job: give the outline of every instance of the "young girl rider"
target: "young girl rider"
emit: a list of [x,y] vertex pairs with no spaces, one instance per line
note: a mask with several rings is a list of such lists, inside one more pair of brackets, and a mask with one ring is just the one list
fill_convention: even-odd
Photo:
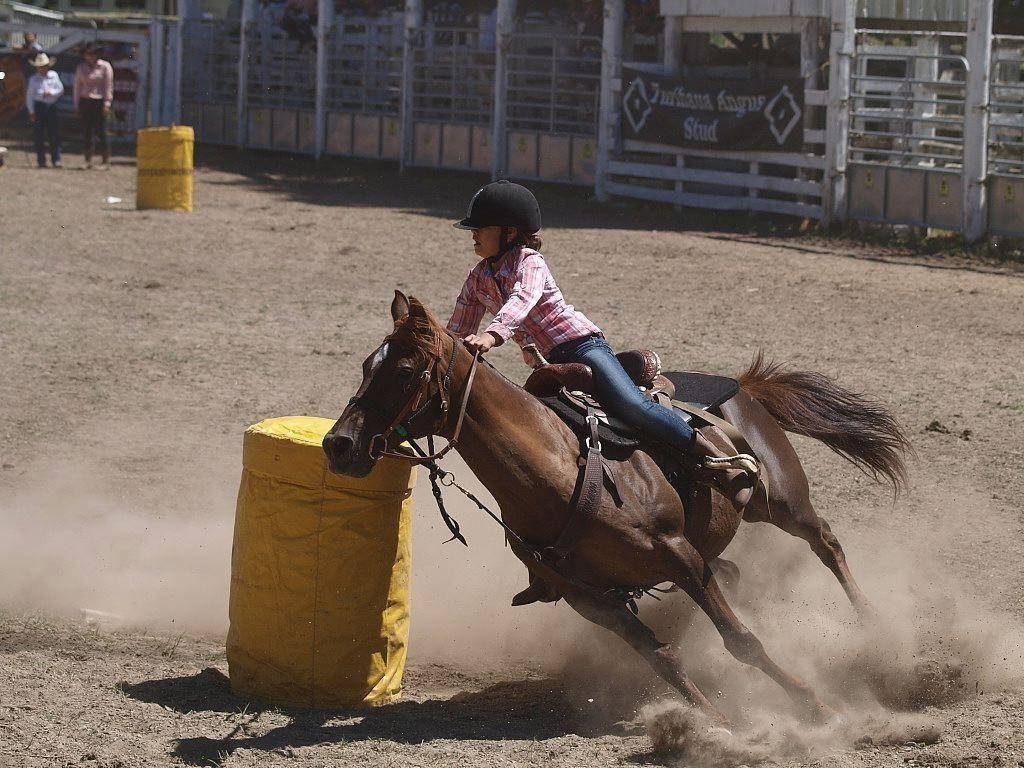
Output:
[[[542,224],[538,201],[526,187],[506,181],[498,181],[482,187],[471,200],[467,216],[453,226],[472,231],[475,255],[481,260],[472,268],[458,297],[448,327],[471,351],[483,353],[512,339],[522,348],[533,344],[551,363],[584,363],[592,369],[597,398],[609,413],[642,432],[682,452],[699,456],[703,467],[697,480],[711,484],[741,506],[748,502],[756,482],[756,462],[749,455],[726,456],[674,411],[644,397],[620,364],[600,329],[582,313],[567,304],[539,250],[542,242],[536,235]],[[494,315],[482,334],[477,332],[485,310]]]

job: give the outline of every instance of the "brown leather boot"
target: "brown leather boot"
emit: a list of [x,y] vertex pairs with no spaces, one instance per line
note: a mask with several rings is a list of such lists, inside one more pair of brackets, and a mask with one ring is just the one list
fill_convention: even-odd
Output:
[[759,475],[759,469],[756,459],[748,454],[728,455],[717,446],[698,431],[694,436],[692,454],[703,457],[694,474],[697,481],[711,486],[731,500],[737,508],[743,508],[750,500],[757,486]]

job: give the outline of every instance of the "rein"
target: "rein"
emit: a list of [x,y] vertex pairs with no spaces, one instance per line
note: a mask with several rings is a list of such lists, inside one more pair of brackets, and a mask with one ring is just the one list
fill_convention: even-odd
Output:
[[[373,436],[370,441],[369,452],[374,460],[384,456],[400,459],[428,467],[432,490],[442,518],[453,535],[448,541],[457,540],[468,546],[457,521],[448,514],[444,504],[441,486],[456,488],[503,529],[507,541],[529,554],[537,563],[551,570],[563,580],[601,600],[627,606],[633,613],[637,612],[636,600],[645,595],[657,598],[654,593],[664,591],[655,587],[617,588],[605,589],[566,574],[559,567],[567,556],[559,540],[554,547],[538,547],[526,541],[472,493],[455,481],[454,474],[441,468],[436,462],[457,445],[480,357],[479,352],[475,353],[467,377],[454,429],[447,445],[439,451],[434,452],[433,435],[441,433],[449,416],[452,378],[457,357],[458,341],[451,332],[447,332],[452,341],[452,353],[442,377],[440,369],[442,355],[439,349],[431,353],[431,360],[421,373],[415,392],[383,432]],[[410,435],[410,424],[430,407],[436,397],[440,400],[440,418],[427,433],[428,451],[424,451]],[[587,442],[588,453],[596,453],[597,461],[587,463],[597,467],[598,487],[600,493],[602,459],[599,444],[596,440],[596,420],[593,421],[595,443]],[[395,433],[407,441],[414,451],[388,450],[387,442]],[[362,395],[353,398],[348,402],[376,411],[372,404],[364,402]],[[432,380],[439,382],[436,392],[427,397]],[[589,465],[587,475],[595,471]]]

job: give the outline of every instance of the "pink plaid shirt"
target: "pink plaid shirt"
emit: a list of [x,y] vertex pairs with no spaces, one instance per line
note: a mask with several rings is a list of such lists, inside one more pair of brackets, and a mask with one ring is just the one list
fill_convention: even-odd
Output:
[[506,341],[511,337],[522,347],[533,343],[543,355],[562,343],[593,334],[603,335],[600,329],[581,313],[566,302],[541,254],[529,248],[517,247],[508,251],[498,264],[495,273],[486,259],[481,261],[471,270],[457,299],[453,313],[447,327],[454,334],[461,337],[476,333],[486,310],[493,314],[493,320],[484,330],[496,334]]

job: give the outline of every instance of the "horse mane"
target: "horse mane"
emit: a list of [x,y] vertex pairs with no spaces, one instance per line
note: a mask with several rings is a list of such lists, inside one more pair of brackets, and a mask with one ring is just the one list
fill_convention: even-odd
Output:
[[430,309],[414,297],[410,296],[408,300],[410,309],[408,315],[397,322],[391,336],[393,340],[409,348],[413,352],[426,358],[438,356],[442,348],[441,340],[445,332],[444,328]]

